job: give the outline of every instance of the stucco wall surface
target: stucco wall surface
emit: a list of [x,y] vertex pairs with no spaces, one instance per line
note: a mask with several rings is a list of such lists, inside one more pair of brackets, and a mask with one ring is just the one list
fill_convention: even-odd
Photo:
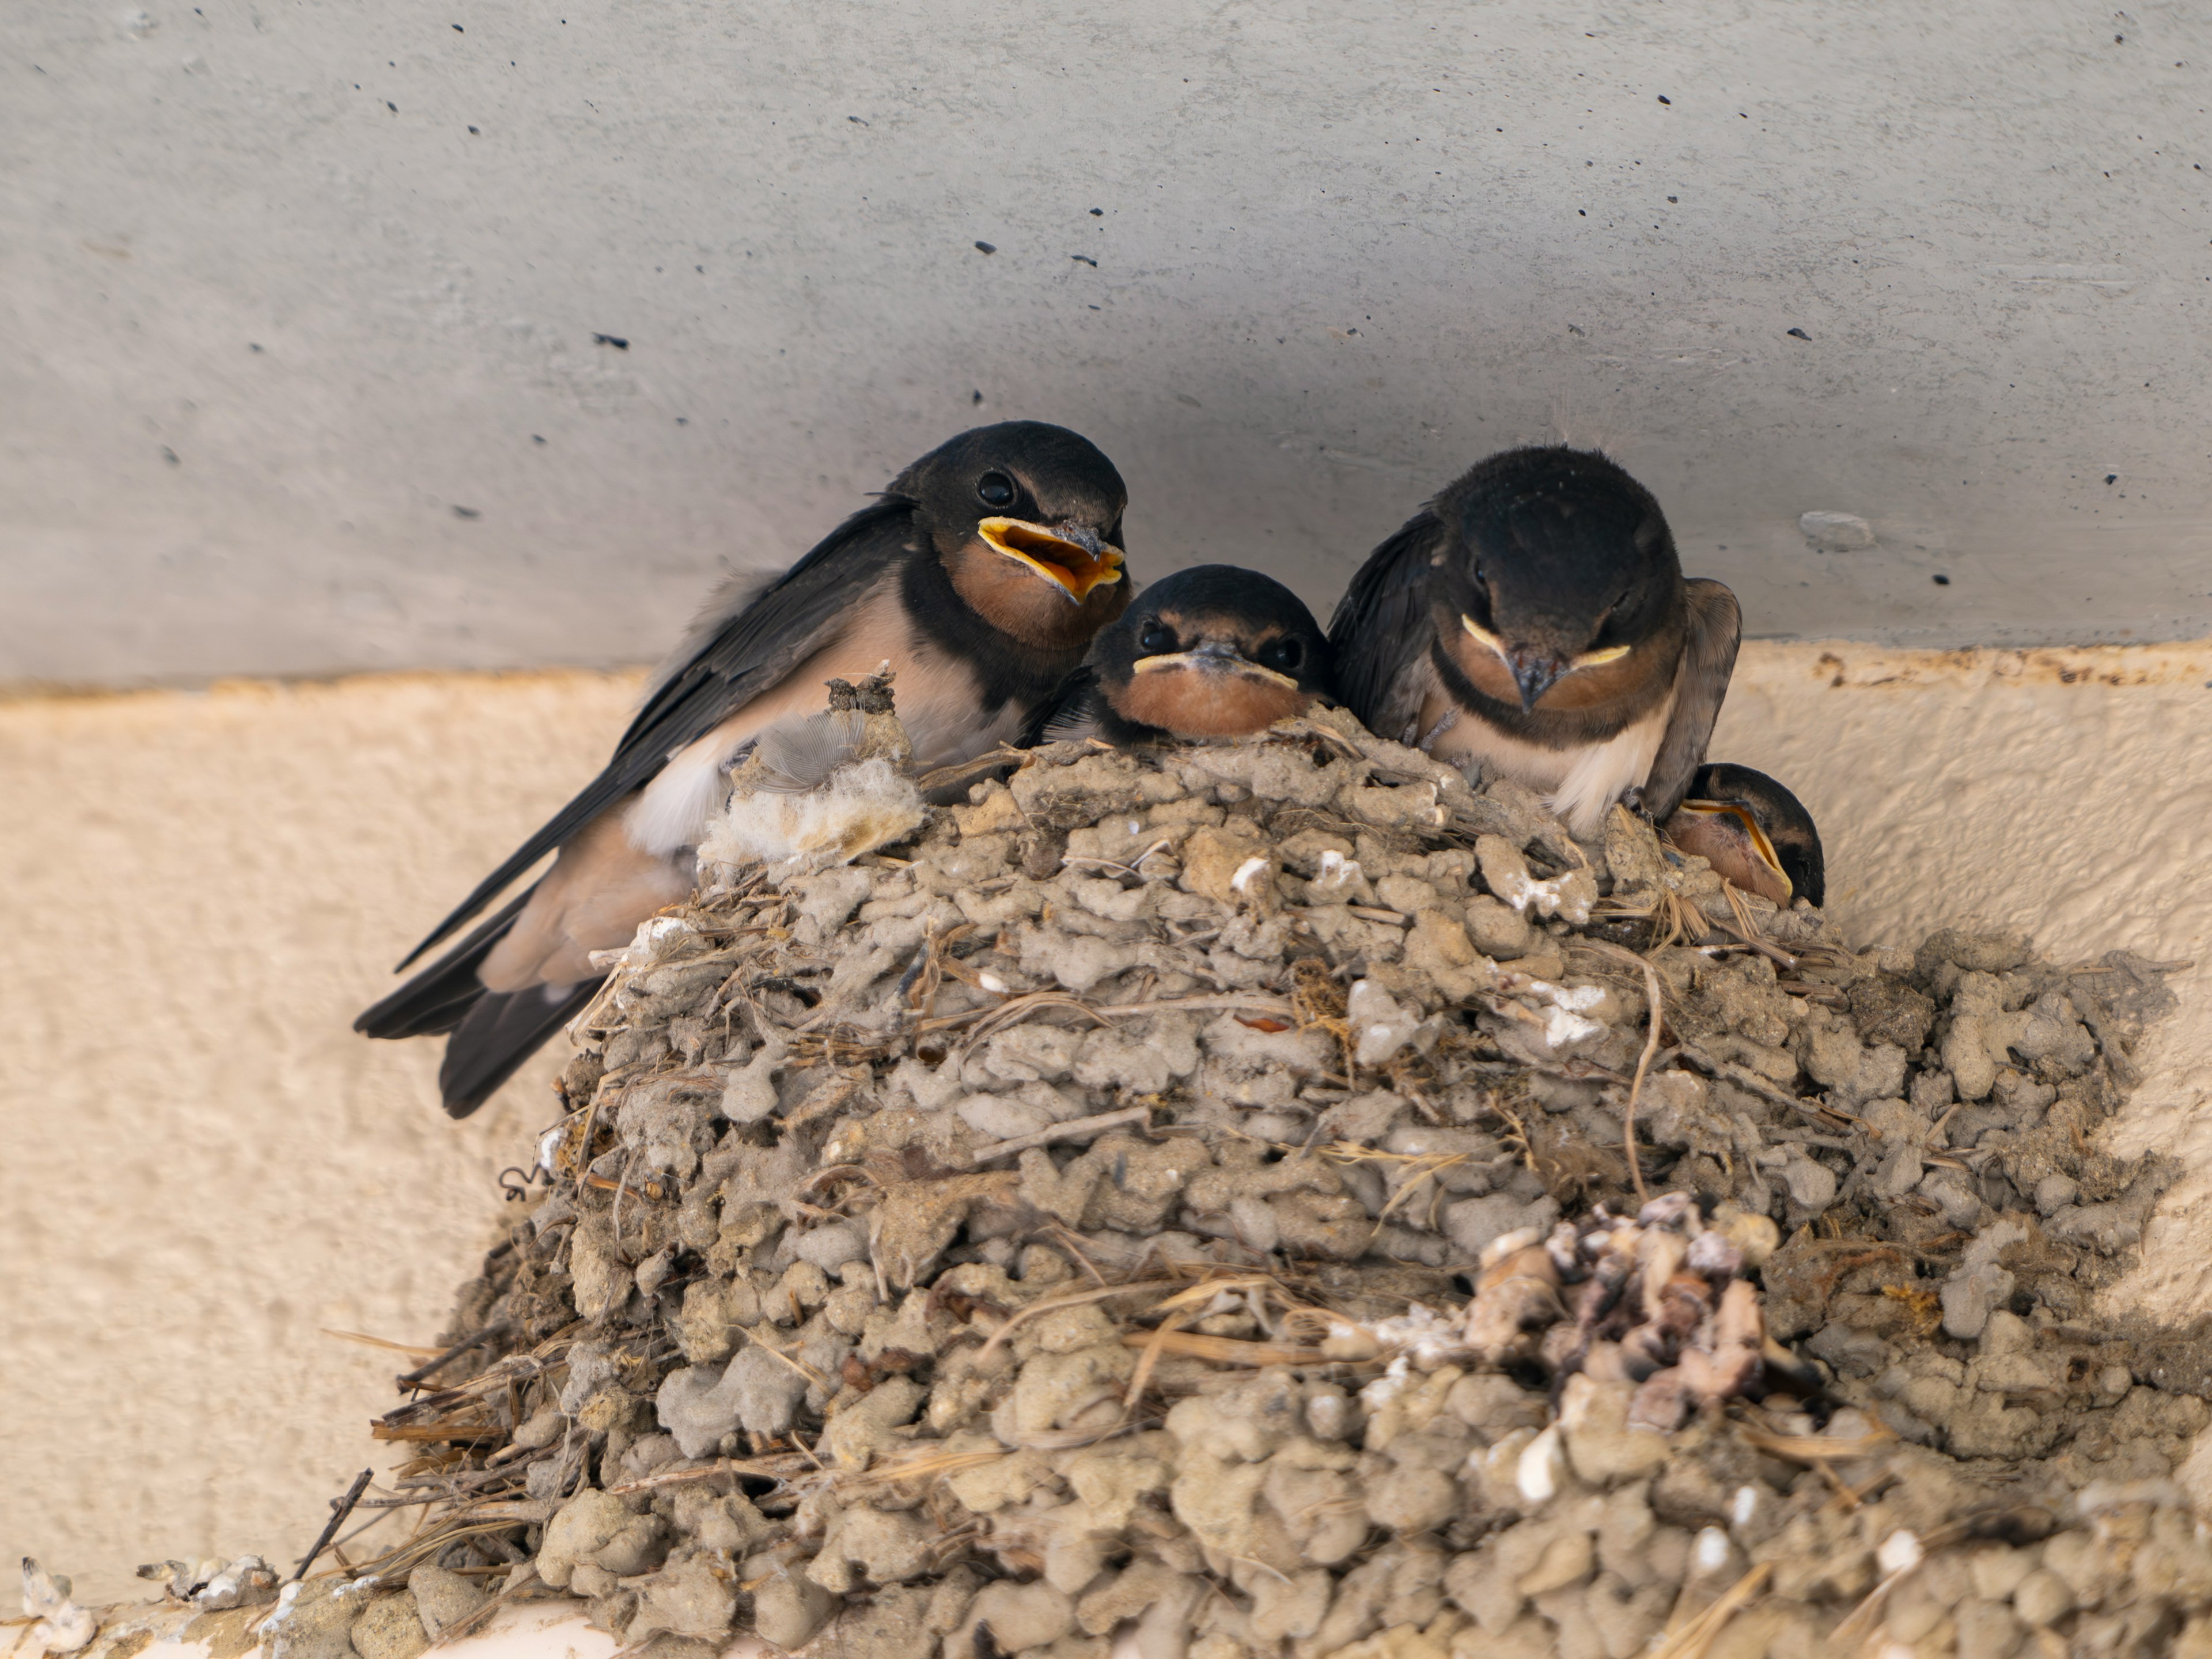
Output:
[[[1210,559],[1264,565],[1319,603],[1425,497],[1487,451],[1557,434],[1606,443],[1657,489],[1693,569],[1735,585],[1761,633],[1948,644],[2194,637],[2212,630],[2212,9],[2181,0],[1671,1],[1589,7],[1535,0],[1125,0],[1107,8],[975,1],[641,0],[564,9],[541,0],[8,0],[0,75],[0,680],[87,685],[366,668],[624,663],[650,657],[723,561],[780,569],[917,453],[975,420],[1032,416],[1089,431],[1123,468],[1139,574]],[[1798,529],[1808,510],[1864,519],[1873,546],[1815,553]]]
[[[320,1335],[325,1326],[417,1343],[433,1336],[498,1212],[495,1176],[548,1115],[546,1058],[465,1125],[444,1120],[431,1089],[437,1044],[369,1044],[346,1029],[407,943],[591,770],[624,720],[635,676],[410,677],[0,704],[0,1143],[9,1147],[9,1200],[0,1208],[1,1559],[31,1552],[98,1597],[131,1593],[130,1565],[164,1556],[305,1549],[331,1497],[368,1458],[365,1428],[405,1360]],[[2057,953],[2125,947],[2200,964],[2177,981],[2184,996],[2121,1134],[2180,1152],[2197,1171],[2168,1200],[2128,1295],[2169,1310],[2212,1308],[2203,1238],[2212,1198],[2212,647],[1956,655],[1755,642],[1746,649],[1714,752],[1780,775],[1807,799],[1828,842],[1833,909],[1861,936],[1910,941],[1933,926],[1974,919],[2029,927]]]

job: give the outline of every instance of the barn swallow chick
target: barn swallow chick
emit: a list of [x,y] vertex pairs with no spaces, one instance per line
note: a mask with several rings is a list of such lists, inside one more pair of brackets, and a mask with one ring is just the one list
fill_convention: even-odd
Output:
[[592,998],[604,976],[590,966],[591,953],[629,943],[639,923],[691,890],[698,842],[731,793],[731,775],[767,727],[819,710],[828,679],[859,680],[884,664],[896,674],[897,708],[917,770],[957,763],[1021,734],[1129,599],[1120,532],[1127,493],[1112,463],[1085,438],[1059,427],[1020,421],[964,432],[909,466],[885,490],[780,576],[730,582],[712,599],[647,695],[606,768],[445,919],[400,967],[453,936],[550,853],[552,866],[434,963],[359,1018],[355,1029],[380,1038],[451,1033],[440,1079],[446,1110],[465,1116]]
[[1666,836],[1681,851],[1705,858],[1713,869],[1740,888],[1763,895],[1786,909],[1799,896],[1819,907],[1825,900],[1824,854],[1816,827],[1804,805],[1778,781],[1750,768],[1715,762],[1699,767],[1681,804],[1664,823]]
[[1207,564],[1176,573],[1143,590],[1118,622],[1101,632],[1086,658],[1028,736],[1030,742],[1092,735],[1118,744],[1227,738],[1255,733],[1331,696],[1328,643],[1309,610],[1287,587],[1264,574],[1229,566]]
[[1370,554],[1340,605],[1330,628],[1338,687],[1348,708],[1379,735],[1420,747],[1453,763],[1513,778],[1540,792],[1579,838],[1596,836],[1612,803],[1632,795],[1659,822],[1679,805],[1702,757],[1732,671],[1741,628],[1735,597],[1717,581],[1684,580],[1664,514],[1648,490],[1606,456],[1560,446],[1506,451],[1479,463]]

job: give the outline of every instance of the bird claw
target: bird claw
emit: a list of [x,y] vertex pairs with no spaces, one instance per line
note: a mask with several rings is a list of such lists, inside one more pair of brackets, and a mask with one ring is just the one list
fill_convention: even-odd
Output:
[[1632,787],[1621,799],[1620,804],[1648,824],[1656,828],[1656,820],[1644,802],[1642,787]]

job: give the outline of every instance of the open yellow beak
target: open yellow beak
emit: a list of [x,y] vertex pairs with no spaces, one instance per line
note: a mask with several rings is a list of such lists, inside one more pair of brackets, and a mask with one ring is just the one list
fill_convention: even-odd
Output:
[[1741,805],[1709,800],[1685,799],[1676,811],[1698,816],[1731,816],[1741,824],[1755,853],[1781,882],[1786,894],[1794,895],[1794,887],[1769,839],[1751,812]]
[[1137,659],[1132,666],[1134,674],[1178,670],[1231,674],[1297,690],[1298,683],[1292,678],[1236,654],[1204,649],[1150,656]]
[[[1505,641],[1462,613],[1462,621],[1463,629],[1470,637],[1490,650],[1510,668],[1513,662]],[[1628,654],[1631,647],[1624,645],[1616,645],[1583,653],[1571,660],[1567,672],[1598,667],[1618,660]]]
[[1100,542],[1096,552],[1060,534],[1039,525],[1004,517],[988,517],[979,521],[978,532],[992,548],[1057,584],[1074,603],[1080,604],[1096,588],[1121,581],[1125,555],[1109,544]]

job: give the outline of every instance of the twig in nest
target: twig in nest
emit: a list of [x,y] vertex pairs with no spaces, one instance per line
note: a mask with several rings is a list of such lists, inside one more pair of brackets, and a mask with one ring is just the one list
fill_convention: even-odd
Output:
[[806,1470],[799,1454],[782,1454],[764,1459],[721,1459],[708,1466],[653,1474],[605,1488],[611,1495],[620,1496],[723,1477],[750,1476],[781,1481]]
[[366,1490],[373,1477],[373,1469],[365,1468],[355,1479],[346,1492],[331,1503],[331,1517],[305,1556],[300,1560],[293,1576],[295,1581],[303,1578],[309,1566],[331,1542]]
[[1653,1060],[1660,1047],[1663,1021],[1663,1006],[1659,976],[1650,959],[1603,940],[1589,939],[1585,944],[1603,954],[1623,959],[1642,969],[1649,1000],[1647,1038],[1636,1070],[1624,1116],[1624,1146],[1639,1206],[1648,1201],[1647,1188],[1641,1172],[1635,1136],[1636,1114],[1642,1090]]
[[[1185,1310],[1171,1313],[1143,1342],[1142,1350],[1122,1402],[1125,1416],[1135,1410],[1171,1337],[1178,1334],[1180,1327],[1188,1316]],[[1125,1344],[1134,1344],[1133,1337],[1125,1337]]]
[[403,1389],[416,1388],[426,1378],[452,1360],[486,1342],[507,1334],[512,1328],[509,1321],[501,1320],[477,1331],[449,1348],[434,1355],[416,1370],[395,1377],[396,1384]]
[[1042,1130],[1004,1140],[976,1149],[971,1158],[975,1164],[1056,1141],[1085,1138],[1124,1124],[1149,1123],[1151,1108],[1140,1105],[1115,1111],[1054,1124]]
[[[1015,997],[974,1018],[963,1044],[969,1048],[994,1034],[1047,1008],[1065,1007],[1083,1013],[1103,1028],[1111,1023],[1077,997],[1062,992],[1038,991]],[[970,1014],[959,1014],[922,1021],[921,1030],[943,1029],[970,1021]]]
[[438,1357],[444,1352],[438,1349],[401,1343],[360,1333],[328,1328],[318,1328],[320,1334],[334,1338],[398,1352],[419,1359],[428,1359]]
[[1299,1347],[1206,1335],[1193,1332],[1157,1330],[1150,1334],[1130,1333],[1122,1339],[1125,1346],[1146,1348],[1156,1341],[1162,1352],[1223,1364],[1267,1367],[1286,1365],[1309,1365],[1324,1363],[1328,1358],[1321,1348]]
[[1820,1101],[1803,1099],[1778,1089],[1746,1067],[1716,1057],[1685,1041],[1679,1046],[1680,1057],[1709,1076],[1721,1078],[1776,1105],[1832,1119],[1843,1126],[1856,1127],[1875,1139],[1882,1139],[1881,1131],[1860,1117]]
[[1772,1571],[1771,1563],[1762,1563],[1751,1569],[1700,1614],[1672,1636],[1651,1655],[1651,1659],[1700,1659],[1730,1619],[1758,1593]]
[[1030,1318],[1061,1309],[1093,1303],[1120,1295],[1182,1289],[1181,1281],[1170,1279],[1150,1279],[1115,1285],[1107,1285],[1047,1296],[1016,1311],[988,1338],[984,1346],[978,1353],[978,1362],[995,1351],[1017,1327]]
[[1486,1093],[1485,1107],[1508,1126],[1507,1133],[1501,1136],[1502,1142],[1509,1148],[1518,1146],[1520,1156],[1529,1173],[1541,1178],[1533,1143],[1522,1116],[1505,1103],[1503,1089],[1492,1089]]
[[[811,1382],[828,1388],[830,1381],[822,1372],[802,1358],[784,1352],[756,1334],[751,1339],[752,1343]],[[798,1443],[794,1434],[794,1443]]]
[[1733,928],[1725,923],[1717,923],[1723,931],[1735,934],[1747,947],[1766,956],[1784,968],[1794,970],[1800,965],[1796,957],[1765,942],[1740,890],[1723,878],[1723,892],[1739,926]]
[[1810,1466],[1857,1460],[1871,1455],[1894,1443],[1898,1437],[1886,1429],[1877,1429],[1864,1435],[1847,1439],[1822,1436],[1784,1435],[1770,1432],[1749,1423],[1739,1424],[1738,1433],[1748,1444],[1768,1455]]

